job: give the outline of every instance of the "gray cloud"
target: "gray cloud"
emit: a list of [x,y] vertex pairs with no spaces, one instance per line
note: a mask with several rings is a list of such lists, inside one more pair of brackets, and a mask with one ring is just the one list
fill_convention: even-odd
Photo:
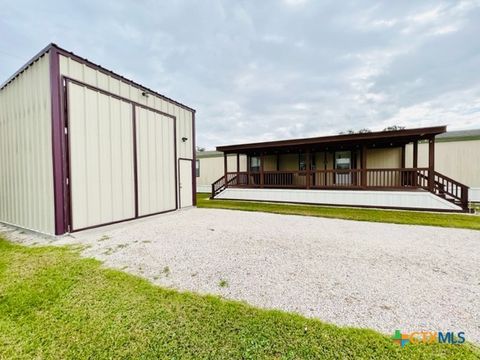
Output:
[[376,130],[395,123],[409,127],[428,125],[446,124],[452,129],[480,127],[480,39],[480,1],[433,1],[415,2],[393,1],[375,4],[367,1],[314,1],[302,0],[236,1],[218,0],[161,2],[151,0],[131,1],[84,1],[72,2],[2,1],[0,8],[0,77],[5,79],[36,51],[51,41],[198,109],[198,144],[210,148],[219,144],[332,134],[347,129],[371,128]]

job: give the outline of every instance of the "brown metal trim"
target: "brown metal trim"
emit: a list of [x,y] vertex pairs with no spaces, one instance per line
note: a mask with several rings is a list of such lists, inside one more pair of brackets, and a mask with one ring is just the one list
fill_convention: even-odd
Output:
[[66,174],[65,140],[65,129],[64,119],[62,113],[62,99],[61,82],[59,66],[59,57],[57,51],[51,47],[49,54],[51,104],[52,130],[52,160],[53,172],[55,227],[55,235],[61,235],[68,231],[67,219],[66,184]]
[[67,186],[67,198],[65,199],[67,211],[68,222],[67,231],[71,231],[72,227],[73,220],[71,203],[72,199],[72,188],[70,172],[71,157],[70,150],[70,139],[69,135],[70,130],[69,125],[68,111],[69,107],[69,96],[68,87],[66,83],[64,83],[62,78],[63,93],[64,95],[64,101],[62,101],[62,107],[63,105],[62,113],[64,117],[64,123],[66,131],[65,132],[65,149],[66,165],[66,169],[65,173],[69,180]]
[[196,206],[196,186],[197,182],[196,169],[196,162],[197,158],[196,153],[196,114],[194,111],[192,114],[192,161],[192,202],[193,206]]
[[174,132],[174,156],[175,176],[175,210],[179,210],[179,187],[178,170],[179,172],[177,161],[177,155],[178,157],[177,150],[177,131],[176,127],[177,125],[177,121],[176,117],[173,118]]
[[77,232],[93,229],[111,225],[132,221],[140,219],[154,216],[168,213],[176,211],[176,209],[170,209],[172,210],[168,210],[160,212],[149,214],[127,219],[101,224],[83,228],[77,229],[71,231],[72,233]]
[[137,142],[136,119],[136,108],[135,104],[131,104],[132,106],[132,126],[133,148],[133,156],[134,178],[134,182],[135,204],[135,218],[138,218],[139,214],[138,193],[138,163],[137,146]]
[[231,152],[243,150],[266,149],[270,148],[294,146],[300,147],[317,144],[340,143],[344,143],[376,141],[384,141],[391,142],[395,140],[399,140],[409,142],[413,139],[423,139],[446,132],[446,126],[438,126],[434,127],[429,127],[390,131],[383,131],[358,134],[350,134],[340,135],[298,139],[274,141],[222,146],[218,146],[216,151]]

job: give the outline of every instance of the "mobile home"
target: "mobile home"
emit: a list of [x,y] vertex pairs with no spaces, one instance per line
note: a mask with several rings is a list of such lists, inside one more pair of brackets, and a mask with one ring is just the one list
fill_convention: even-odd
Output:
[[[451,211],[467,211],[469,201],[476,201],[478,194],[477,189],[480,185],[480,162],[471,157],[479,155],[480,138],[456,132],[448,134],[445,126],[425,128],[342,135],[238,145],[219,146],[215,154],[211,153],[209,171],[219,178],[210,186],[213,197],[219,199],[236,199],[327,204]],[[198,157],[199,172],[202,174],[204,158]],[[199,186],[205,185],[199,180]],[[213,157],[216,161],[213,167]]]

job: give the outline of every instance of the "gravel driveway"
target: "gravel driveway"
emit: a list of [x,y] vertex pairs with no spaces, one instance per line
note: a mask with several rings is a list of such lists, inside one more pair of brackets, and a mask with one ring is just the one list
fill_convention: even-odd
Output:
[[465,331],[467,340],[480,343],[480,231],[375,223],[308,217],[211,209],[197,209],[193,208],[129,223],[96,229],[74,234],[75,239],[65,238],[59,242],[79,242],[88,245],[83,254],[105,261],[106,265],[143,276],[162,286],[205,293],[218,294],[227,298],[242,300],[259,307],[280,309],[318,318],[335,324],[372,328],[390,335],[396,328],[405,331],[422,330]]

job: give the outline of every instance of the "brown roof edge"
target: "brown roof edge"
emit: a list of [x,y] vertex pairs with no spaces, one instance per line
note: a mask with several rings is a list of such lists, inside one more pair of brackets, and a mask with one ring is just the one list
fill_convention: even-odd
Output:
[[0,86],[0,90],[7,86],[11,82],[19,75],[35,62],[49,51],[53,47],[57,49],[59,53],[65,56],[70,57],[78,61],[85,63],[91,67],[95,68],[104,73],[120,80],[140,89],[148,92],[152,94],[160,97],[166,101],[174,104],[192,112],[196,112],[196,110],[184,104],[174,100],[170,98],[144,86],[136,82],[105,68],[100,65],[95,63],[72,52],[64,49],[60,47],[54,43],[51,43],[48,45],[32,58],[16,72],[10,77]]
[[297,139],[264,142],[230,145],[220,146],[216,147],[216,151],[228,152],[232,151],[279,147],[284,146],[300,146],[321,143],[329,143],[345,141],[346,142],[362,141],[397,138],[411,137],[415,137],[419,139],[427,138],[433,136],[446,132],[446,126],[437,126],[433,127],[428,127],[389,131],[382,131],[357,134],[349,134]]

